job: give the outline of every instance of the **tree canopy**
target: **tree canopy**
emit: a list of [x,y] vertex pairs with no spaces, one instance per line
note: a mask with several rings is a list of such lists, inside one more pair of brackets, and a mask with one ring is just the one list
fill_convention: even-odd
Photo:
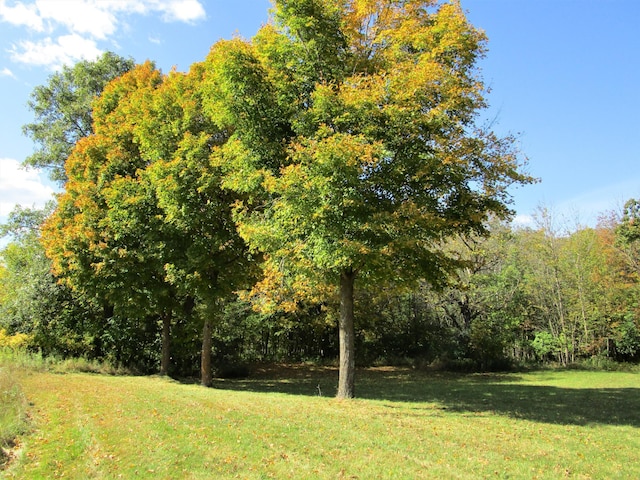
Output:
[[[169,370],[170,349],[175,331],[177,349],[200,340],[201,383],[211,384],[211,352],[215,349],[221,358],[234,349],[261,359],[340,356],[338,397],[354,397],[355,345],[362,347],[361,360],[393,354],[470,360],[485,369],[497,365],[502,358],[553,359],[565,364],[598,351],[633,360],[640,352],[637,316],[638,280],[638,205],[634,199],[610,225],[559,236],[542,216],[536,230],[508,229],[512,186],[533,182],[512,136],[499,136],[481,122],[487,94],[477,64],[486,52],[486,36],[469,23],[458,1],[415,0],[275,0],[272,19],[250,40],[236,38],[215,43],[206,58],[185,72],[160,72],[151,61],[135,67],[109,56],[93,87],[77,88],[92,70],[87,65],[54,78],[62,84],[54,103],[41,102],[40,127],[26,126],[25,131],[46,133],[53,143],[40,152],[49,160],[34,165],[51,166],[66,183],[56,209],[43,226],[42,240],[56,274],[89,304],[104,308],[104,321],[117,326],[123,338],[130,331],[162,335],[161,373]],[[0,281],[15,289],[20,282],[17,267],[27,250],[7,250]],[[35,264],[32,277],[45,278],[46,261]],[[39,220],[24,214],[16,232]],[[145,336],[147,352],[158,345]],[[0,296],[0,304],[16,305]]]
[[37,150],[23,162],[27,166],[47,169],[52,180],[62,183],[66,180],[65,162],[78,140],[93,133],[92,116],[92,103],[101,93],[107,83],[134,68],[134,60],[123,58],[111,52],[107,52],[95,61],[82,60],[72,67],[66,66],[49,77],[47,84],[35,87],[28,105],[35,117],[34,122],[23,126],[23,132],[37,144]]
[[267,272],[283,271],[322,284],[339,286],[342,309],[340,319],[341,350],[340,397],[353,397],[353,290],[355,278],[364,284],[400,283],[425,278],[433,284],[444,284],[447,273],[457,264],[440,246],[450,236],[484,232],[489,216],[508,217],[508,186],[533,180],[521,171],[521,163],[510,138],[500,138],[475,124],[478,113],[485,105],[484,88],[474,65],[485,49],[485,36],[468,23],[459,3],[313,0],[275,1],[274,22],[262,28],[250,43],[238,39],[215,44],[205,64],[209,74],[205,83],[208,112],[220,128],[233,131],[228,141],[214,152],[214,161],[227,170],[226,187],[249,195],[234,206],[239,232],[252,248],[266,255]]
[[[219,300],[237,288],[237,279],[243,273],[244,247],[230,218],[231,200],[217,187],[215,171],[208,166],[207,157],[216,133],[199,113],[201,107],[192,83],[199,78],[197,65],[190,74],[171,73],[167,78],[148,61],[110,83],[93,106],[94,134],[79,141],[66,163],[68,180],[55,212],[47,221],[44,228],[44,242],[56,273],[76,288],[84,291],[121,311],[139,315],[155,314],[161,317],[167,331],[174,311],[186,302],[197,301],[209,316]],[[168,338],[164,339],[164,360],[168,361]],[[169,366],[163,364],[161,371],[165,373]]]

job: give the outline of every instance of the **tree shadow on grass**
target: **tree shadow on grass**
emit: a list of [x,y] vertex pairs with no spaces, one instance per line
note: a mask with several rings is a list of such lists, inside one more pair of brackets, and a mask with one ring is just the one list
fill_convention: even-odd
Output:
[[[356,394],[358,398],[392,402],[407,402],[419,404],[413,408],[420,408],[419,403],[435,404],[441,409],[449,412],[470,413],[490,413],[539,422],[567,425],[579,425],[598,424],[640,427],[640,386],[636,388],[564,388],[560,387],[518,384],[516,375],[487,374],[479,375],[468,375],[433,372],[419,372],[408,369],[389,368],[359,370],[356,378]],[[281,366],[276,370],[258,370],[249,379],[233,380],[215,380],[214,388],[311,396],[318,395],[332,397],[336,394],[337,370],[331,367]]]

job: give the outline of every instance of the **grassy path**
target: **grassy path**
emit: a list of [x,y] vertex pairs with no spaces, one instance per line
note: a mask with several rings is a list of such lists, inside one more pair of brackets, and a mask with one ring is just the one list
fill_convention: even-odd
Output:
[[550,478],[640,478],[640,375],[631,373],[547,372],[518,375],[446,376],[419,374],[398,370],[361,372],[358,382],[362,399],[341,402],[329,397],[314,396],[319,385],[328,395],[335,377],[322,372],[289,372],[282,381],[266,374],[242,381],[219,382],[213,390],[160,378],[103,376],[83,374],[28,373],[21,378],[22,387],[32,405],[34,432],[23,439],[23,453],[17,463],[3,475],[7,478],[41,479],[58,478],[151,478],[155,479],[206,478],[410,478]]

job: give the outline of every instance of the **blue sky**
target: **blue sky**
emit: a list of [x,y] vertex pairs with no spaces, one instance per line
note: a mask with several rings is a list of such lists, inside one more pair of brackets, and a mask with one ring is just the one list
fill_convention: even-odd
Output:
[[[640,20],[640,2],[636,0],[461,0],[471,22],[489,35],[488,55],[480,64],[485,82],[491,89],[486,117],[495,121],[494,128],[499,134],[517,133],[520,147],[529,159],[529,172],[543,181],[513,190],[518,223],[527,223],[540,205],[550,209],[561,222],[594,225],[600,212],[619,209],[628,198],[640,196],[640,96],[638,92],[640,72],[640,36],[636,34]],[[149,58],[167,73],[172,67],[186,71],[193,62],[203,60],[214,41],[237,34],[249,39],[268,18],[269,0],[0,0],[0,223],[17,202],[25,206],[40,205],[54,192],[43,173],[20,170],[17,165],[33,151],[33,145],[21,132],[21,126],[34,119],[26,106],[31,91],[63,64],[70,64],[82,58],[92,59],[106,49],[141,62]]]

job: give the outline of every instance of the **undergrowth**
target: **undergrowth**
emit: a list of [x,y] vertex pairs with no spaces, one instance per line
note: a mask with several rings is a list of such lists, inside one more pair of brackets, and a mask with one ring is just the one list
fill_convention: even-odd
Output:
[[15,374],[9,366],[3,365],[0,369],[0,469],[11,459],[11,451],[15,445],[15,439],[26,431],[28,425],[27,418],[27,402],[22,390],[15,377]]
[[88,359],[83,357],[69,358],[62,358],[55,356],[45,356],[38,352],[28,352],[28,351],[6,348],[0,350],[0,366],[7,365],[15,369],[21,369],[29,371],[58,373],[62,374],[67,373],[92,373],[110,375],[130,375],[134,373],[129,369],[123,367],[115,366],[108,362],[94,359]]

